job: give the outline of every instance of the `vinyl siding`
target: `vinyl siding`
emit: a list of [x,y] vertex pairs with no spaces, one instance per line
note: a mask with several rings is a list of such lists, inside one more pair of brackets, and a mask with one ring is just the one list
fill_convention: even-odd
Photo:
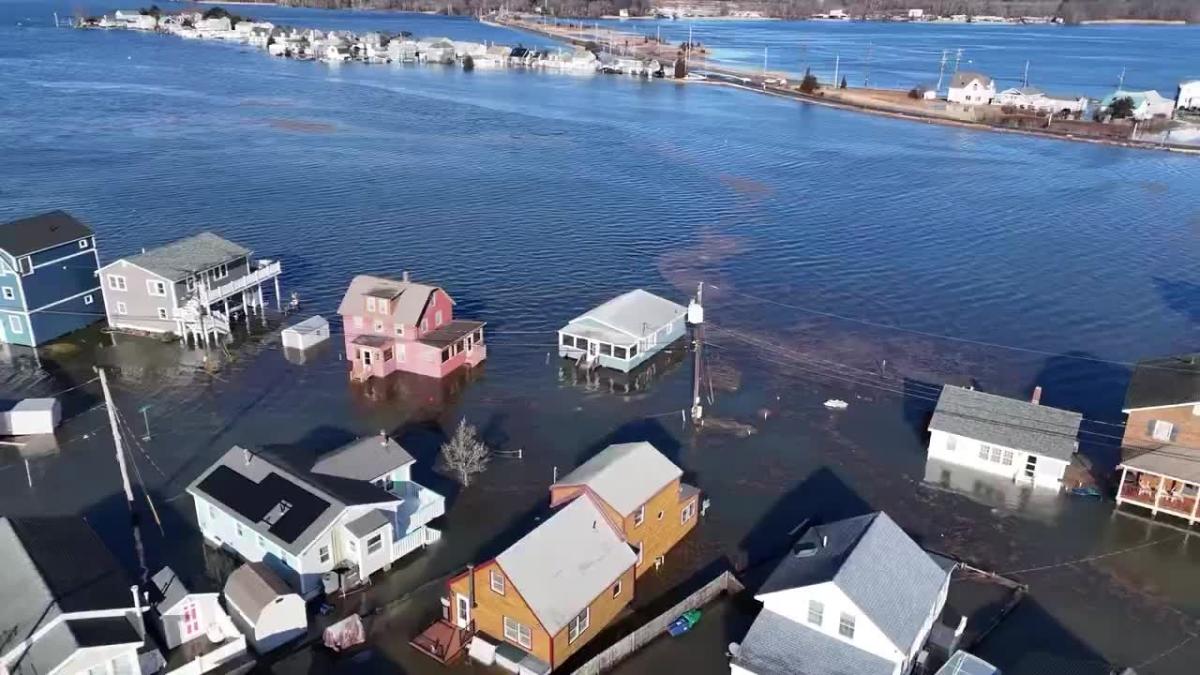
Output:
[[[1130,448],[1153,449],[1169,444],[1191,447],[1200,447],[1200,416],[1196,416],[1193,405],[1182,405],[1173,407],[1131,411],[1128,415],[1123,441],[1123,445]],[[1152,438],[1150,424],[1156,420],[1171,422],[1174,426],[1174,439],[1170,441],[1163,441]]]
[[[491,562],[473,570],[475,582],[475,604],[472,615],[477,630],[489,636],[497,642],[511,642],[504,638],[503,620],[506,616],[531,628],[532,649],[525,650],[547,663],[551,663],[551,639],[510,580],[505,576],[505,594],[501,595],[492,591],[490,584],[490,574],[493,569],[504,573],[498,564]],[[451,623],[457,626],[458,616],[457,594],[470,597],[470,579],[466,574],[450,582]]]
[[[161,320],[157,319],[158,309],[166,309],[170,318],[173,314],[175,307],[171,292],[172,284],[167,280],[121,260],[101,270],[99,280],[102,287],[109,324],[112,326],[152,332],[176,331],[176,324],[173,319]],[[147,286],[149,280],[163,281],[167,286],[167,296],[151,296]],[[110,274],[125,277],[126,291],[111,289],[109,282]],[[124,302],[127,311],[124,316],[118,313],[118,305]]]
[[633,566],[620,576],[621,592],[615,599],[612,594],[612,585],[606,588],[590,605],[589,627],[573,643],[569,641],[569,626],[554,637],[554,658],[551,664],[553,668],[558,667],[572,655],[592,640],[610,623],[616,619],[633,598],[635,578],[635,571]]

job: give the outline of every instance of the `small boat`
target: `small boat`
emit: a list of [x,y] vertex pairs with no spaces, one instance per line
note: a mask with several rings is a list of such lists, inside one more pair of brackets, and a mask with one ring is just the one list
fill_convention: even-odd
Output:
[[844,410],[848,408],[848,403],[839,399],[829,399],[822,404],[827,408],[833,410]]
[[686,612],[669,624],[666,630],[672,636],[679,636],[687,632],[700,620],[701,612],[699,609],[693,609]]
[[1093,498],[1102,498],[1102,493],[1095,487],[1076,487],[1068,490],[1068,493],[1073,496]]

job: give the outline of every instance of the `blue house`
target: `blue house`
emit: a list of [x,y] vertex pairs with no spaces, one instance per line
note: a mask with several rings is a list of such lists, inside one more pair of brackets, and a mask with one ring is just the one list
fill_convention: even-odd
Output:
[[0,342],[35,347],[102,319],[105,314],[98,274],[99,262],[92,229],[65,212],[61,210],[0,224]]

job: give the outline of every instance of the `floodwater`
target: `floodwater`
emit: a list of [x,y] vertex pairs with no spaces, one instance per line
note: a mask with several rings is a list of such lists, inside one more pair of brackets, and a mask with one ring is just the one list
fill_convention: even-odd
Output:
[[[604,77],[291,62],[245,48],[134,33],[54,30],[48,14],[75,4],[18,2],[0,5],[0,218],[65,207],[94,226],[105,260],[203,229],[217,231],[284,263],[284,294],[298,293],[305,314],[331,314],[353,273],[412,274],[447,287],[460,315],[488,321],[489,360],[481,371],[440,384],[408,380],[352,386],[335,345],[297,364],[284,358],[273,324],[213,355],[90,330],[35,362],[19,353],[0,372],[6,396],[53,393],[89,380],[92,361],[110,365],[137,472],[161,518],[161,532],[138,488],[145,563],[192,571],[219,565],[202,553],[185,488],[229,444],[333,446],[352,434],[400,433],[421,464],[420,478],[451,496],[443,540],[380,581],[399,598],[374,623],[375,664],[383,671],[440,672],[405,643],[436,611],[439,579],[509,543],[544,515],[549,481],[613,440],[650,439],[679,463],[713,502],[702,524],[638,594],[648,600],[723,557],[744,564],[769,556],[797,522],[883,508],[927,545],[1017,577],[1032,587],[1032,597],[979,647],[982,655],[1018,675],[1122,664],[1152,675],[1194,672],[1200,604],[1199,545],[1177,529],[1112,512],[1112,503],[1035,497],[926,469],[921,430],[940,382],[973,380],[986,390],[1024,397],[1040,383],[1046,404],[1081,409],[1089,419],[1082,449],[1100,467],[1113,465],[1128,361],[1195,348],[1198,298],[1196,158],[913,124],[712,88]],[[554,329],[601,300],[638,285],[683,301],[704,280],[714,416],[756,426],[753,436],[693,431],[680,417],[691,396],[690,354],[672,354],[635,382],[579,379],[552,356]],[[9,448],[0,455],[0,511],[7,514],[82,513],[132,569],[138,564],[105,419],[94,383],[63,395],[69,414],[54,448]],[[748,610],[733,602],[682,640],[659,642],[618,671],[725,673],[724,645],[741,637]],[[373,28],[530,44],[534,39],[459,18],[260,9],[245,12],[317,27]],[[465,416],[493,446],[524,458],[497,458],[479,482],[459,491],[432,470],[439,436]],[[1109,50],[1167,35],[1154,28],[1105,29]],[[912,26],[880,26],[881,35],[904,43]],[[829,397],[851,402],[840,414],[820,406]]]

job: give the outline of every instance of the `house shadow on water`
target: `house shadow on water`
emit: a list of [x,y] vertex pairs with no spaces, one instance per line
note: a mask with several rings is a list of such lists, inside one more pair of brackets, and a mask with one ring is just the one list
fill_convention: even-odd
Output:
[[1193,324],[1200,324],[1200,285],[1190,280],[1178,279],[1168,279],[1154,276],[1153,281],[1155,288],[1167,308],[1184,317]]
[[972,652],[997,666],[1006,675],[1109,675],[1120,670],[1109,663],[1097,652],[1064,626],[1046,610],[1033,595],[1027,597],[981,642],[971,648]]
[[675,464],[679,466],[682,447],[679,439],[663,425],[661,417],[637,419],[624,423],[595,442],[588,445],[575,457],[575,465],[559,473],[561,477],[574,468],[582,464],[609,446],[615,444],[642,442],[648,442]]

